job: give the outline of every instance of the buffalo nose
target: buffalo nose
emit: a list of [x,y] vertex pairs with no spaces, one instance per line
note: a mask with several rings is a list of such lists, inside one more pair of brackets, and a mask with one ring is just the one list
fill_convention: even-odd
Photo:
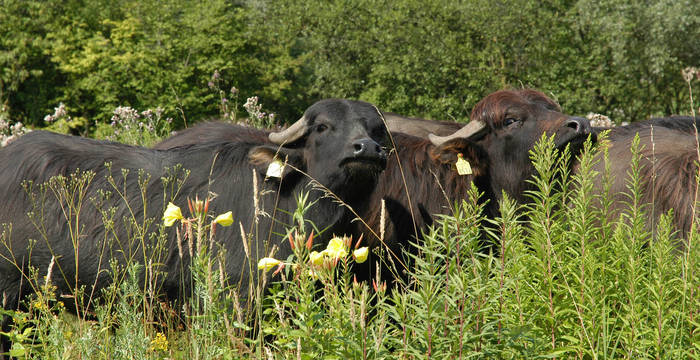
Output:
[[567,119],[564,125],[566,127],[572,128],[575,132],[583,134],[590,133],[592,129],[590,123],[586,118],[576,117],[571,117]]
[[373,140],[368,138],[367,138],[357,140],[352,143],[354,151],[353,152],[354,156],[359,157],[379,157],[381,158],[386,157],[386,153],[378,143]]

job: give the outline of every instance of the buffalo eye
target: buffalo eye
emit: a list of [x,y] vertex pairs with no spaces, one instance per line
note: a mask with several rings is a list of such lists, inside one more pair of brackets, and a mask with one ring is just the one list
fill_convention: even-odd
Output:
[[321,133],[327,130],[328,128],[328,126],[324,124],[320,124],[316,125],[316,132]]
[[510,118],[506,118],[503,123],[505,127],[506,126],[509,126],[516,123],[520,121],[520,120],[515,118],[509,117]]

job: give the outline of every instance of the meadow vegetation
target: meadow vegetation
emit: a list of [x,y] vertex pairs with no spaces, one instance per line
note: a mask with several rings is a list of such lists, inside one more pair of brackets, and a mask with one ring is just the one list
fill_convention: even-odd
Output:
[[[494,219],[484,219],[477,189],[472,189],[466,199],[454,199],[451,214],[442,216],[414,243],[419,251],[390,266],[409,273],[394,292],[386,289],[384,273],[369,282],[355,282],[352,268],[363,257],[348,247],[349,240],[340,238],[325,247],[302,216],[309,205],[302,197],[285,241],[293,242],[294,254],[286,259],[273,259],[250,270],[267,274],[245,291],[252,295],[241,299],[237,282],[227,280],[220,271],[226,259],[222,252],[213,257],[209,250],[218,245],[215,226],[243,226],[226,214],[207,214],[207,203],[216,199],[191,199],[189,209],[166,209],[163,219],[133,221],[135,241],[160,241],[165,231],[177,231],[184,251],[195,252],[189,265],[193,271],[185,301],[168,303],[155,295],[154,280],[158,275],[153,262],[111,266],[112,285],[100,294],[90,294],[82,303],[87,287],[75,288],[72,294],[57,294],[50,280],[53,269],[32,269],[26,277],[38,293],[25,301],[23,311],[1,310],[15,321],[7,334],[13,340],[12,355],[19,358],[86,359],[118,359],[337,358],[515,358],[700,358],[698,319],[700,312],[700,237],[696,222],[685,247],[679,245],[666,213],[653,230],[645,226],[649,208],[639,203],[639,164],[635,161],[630,168],[628,184],[633,193],[619,219],[607,217],[608,194],[593,195],[593,154],[598,150],[589,143],[582,153],[580,171],[572,175],[556,152],[551,138],[544,136],[530,155],[537,171],[527,204],[516,204],[506,196],[500,205],[500,215]],[[77,173],[69,177],[52,179],[46,186],[57,196],[72,200],[91,179],[92,173]],[[141,234],[137,226],[147,226],[151,221],[163,224],[154,234]],[[7,244],[12,228],[5,226],[0,244]],[[108,227],[109,209],[101,209]],[[77,309],[77,316],[69,314],[67,307]],[[177,175],[167,183],[177,186]],[[243,243],[254,241],[249,233]],[[147,274],[140,282],[139,272]]]
[[[452,210],[413,242],[418,250],[388,267],[408,274],[394,290],[386,290],[387,274],[377,274],[372,282],[355,282],[352,269],[363,257],[342,240],[329,250],[303,216],[309,205],[302,195],[284,241],[292,241],[295,255],[249,268],[266,274],[241,297],[239,284],[220,273],[226,258],[211,251],[222,239],[216,236],[216,226],[251,226],[207,211],[206,203],[216,198],[196,199],[177,216],[172,209],[163,218],[131,221],[133,240],[162,247],[165,232],[178,232],[184,251],[192,252],[186,300],[166,303],[152,286],[159,275],[153,263],[111,264],[112,285],[101,293],[84,296],[88,288],[78,287],[70,294],[57,294],[51,280],[55,268],[31,269],[25,279],[37,292],[19,309],[0,309],[13,323],[5,334],[13,341],[10,355],[20,358],[75,359],[283,359],[553,358],[700,359],[700,235],[697,216],[685,245],[680,247],[668,213],[651,230],[645,226],[651,208],[640,204],[640,163],[633,162],[627,175],[631,196],[617,219],[608,217],[612,194],[595,194],[593,164],[598,148],[588,143],[581,156],[579,172],[572,174],[545,135],[530,154],[537,172],[526,204],[517,204],[505,195],[498,218],[486,219],[476,188],[464,199],[450,199]],[[68,1],[3,0],[0,15],[0,130],[4,145],[33,127],[149,146],[181,127],[212,117],[266,127],[294,121],[311,102],[326,97],[357,98],[375,103],[382,110],[438,119],[465,121],[473,105],[486,94],[509,85],[544,88],[571,113],[608,113],[616,123],[665,114],[694,113],[698,105],[692,91],[700,76],[697,60],[700,56],[700,2],[684,1],[631,4],[621,1],[397,1],[359,0],[354,2],[214,0],[205,3],[170,0]],[[87,172],[53,179],[32,188],[76,206],[96,206],[109,230],[110,208],[99,208],[100,199],[76,199],[95,174]],[[174,193],[186,172],[174,171],[166,182]],[[12,234],[11,225],[1,227],[0,246],[7,246]],[[153,234],[144,230],[154,223],[161,224]],[[31,216],[40,216],[40,209],[26,209]],[[247,233],[244,244],[257,240]],[[80,239],[80,228],[70,235]]]

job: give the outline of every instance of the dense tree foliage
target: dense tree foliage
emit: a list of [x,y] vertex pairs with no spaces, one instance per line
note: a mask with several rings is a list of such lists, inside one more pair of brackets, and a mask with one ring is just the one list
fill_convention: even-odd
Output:
[[0,23],[0,102],[13,120],[43,127],[43,117],[62,101],[74,120],[75,132],[90,133],[96,123],[108,123],[116,106],[128,106],[142,110],[160,107],[180,126],[219,114],[221,94],[207,85],[216,69],[220,75],[216,85],[230,98],[229,88],[235,86],[242,98],[257,95],[267,110],[277,113],[283,122],[293,120],[313,101],[326,97],[358,98],[375,103],[383,109],[409,115],[458,120],[466,119],[472,106],[483,96],[502,87],[536,87],[553,96],[571,113],[597,112],[609,115],[616,121],[635,121],[649,116],[690,112],[688,85],[681,76],[681,69],[700,65],[700,2],[689,0],[655,0],[643,3],[620,0],[514,0],[426,1],[346,0],[270,1],[256,0],[191,2],[176,0],[67,0],[1,0]]

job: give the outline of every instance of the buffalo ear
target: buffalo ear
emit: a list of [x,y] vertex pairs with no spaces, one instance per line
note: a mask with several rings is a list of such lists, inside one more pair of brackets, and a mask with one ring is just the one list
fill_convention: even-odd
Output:
[[272,176],[274,177],[283,178],[293,172],[295,168],[303,170],[303,155],[301,150],[284,148],[276,146],[262,145],[253,147],[248,153],[248,157],[249,163],[255,167],[258,173],[265,177],[267,176],[268,170],[271,166],[274,167],[273,162],[286,163],[279,176]]
[[430,155],[433,160],[440,164],[454,166],[458,159],[459,154],[462,154],[463,159],[468,161],[474,176],[479,176],[486,173],[486,154],[482,147],[469,140],[461,138],[457,138],[445,142],[440,145],[430,149]]

